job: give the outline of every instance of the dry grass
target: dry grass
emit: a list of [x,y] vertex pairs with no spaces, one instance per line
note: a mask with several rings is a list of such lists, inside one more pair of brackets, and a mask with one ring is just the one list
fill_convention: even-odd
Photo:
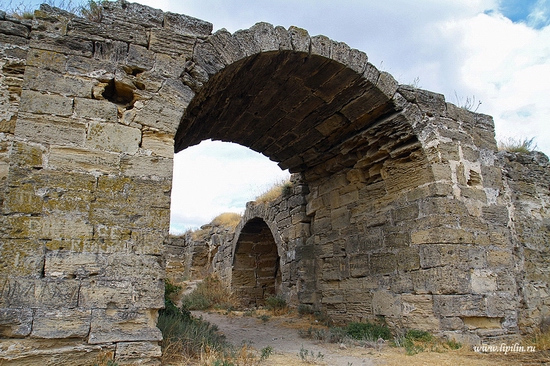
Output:
[[537,149],[537,145],[534,141],[535,137],[529,139],[527,138],[517,138],[519,139],[511,138],[507,138],[509,139],[499,141],[498,146],[499,151],[505,151],[519,153],[527,154]]
[[205,310],[214,308],[229,309],[233,309],[238,305],[238,301],[227,286],[215,275],[210,275],[197,285],[196,289],[189,294],[183,296],[181,300],[185,307],[191,310]]
[[289,193],[292,187],[292,183],[288,180],[282,181],[276,183],[268,190],[257,197],[254,202],[258,204],[266,204],[272,202],[281,196]]
[[242,218],[240,214],[232,212],[227,212],[221,214],[217,216],[212,220],[210,224],[214,226],[222,226],[227,227],[233,229],[239,224]]

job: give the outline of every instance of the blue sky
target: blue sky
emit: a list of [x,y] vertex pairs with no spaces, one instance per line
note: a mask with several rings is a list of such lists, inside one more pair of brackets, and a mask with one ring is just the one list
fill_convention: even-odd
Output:
[[[528,0],[524,1],[496,0],[339,0],[138,0],[137,2],[167,11],[190,15],[213,23],[214,30],[225,28],[232,32],[248,28],[260,20],[286,27],[294,25],[304,28],[312,35],[322,34],[366,52],[371,63],[382,70],[390,72],[400,83],[407,84],[417,81],[418,87],[444,94],[448,102],[462,104],[467,98],[482,102],[477,111],[494,116],[497,139],[534,137],[539,149],[550,155],[550,0]],[[209,222],[216,215],[225,211],[243,212],[245,202],[253,199],[265,188],[285,175],[268,159],[238,146],[223,147],[215,143],[204,143],[184,151],[176,156],[174,186],[172,196],[172,231],[177,231]]]

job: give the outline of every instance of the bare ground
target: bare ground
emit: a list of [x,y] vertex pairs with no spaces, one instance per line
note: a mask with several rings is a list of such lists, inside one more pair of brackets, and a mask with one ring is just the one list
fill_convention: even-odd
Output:
[[[274,353],[261,365],[272,366],[297,366],[313,364],[335,366],[360,366],[383,365],[415,366],[426,365],[463,365],[467,366],[482,365],[492,366],[501,365],[550,365],[550,354],[546,351],[533,354],[511,354],[505,355],[501,353],[483,354],[473,352],[471,347],[465,346],[456,351],[434,352],[422,352],[413,356],[406,355],[403,348],[391,347],[387,344],[375,343],[364,346],[348,344],[334,344],[303,338],[299,335],[299,329],[306,330],[315,323],[313,319],[299,317],[294,314],[287,314],[280,316],[261,317],[257,316],[247,316],[241,312],[231,312],[227,314],[216,312],[194,312],[193,314],[215,324],[231,343],[237,346],[247,345],[259,351],[266,347],[272,347]],[[310,357],[306,360],[299,356],[301,350],[307,350],[308,354],[317,356],[320,352],[324,357]]]

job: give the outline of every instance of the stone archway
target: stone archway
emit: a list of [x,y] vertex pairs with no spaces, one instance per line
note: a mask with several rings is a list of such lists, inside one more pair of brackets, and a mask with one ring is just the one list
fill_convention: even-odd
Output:
[[235,252],[233,256],[232,277],[232,290],[244,306],[260,306],[264,304],[267,297],[281,294],[281,278],[280,257],[278,253],[278,247],[269,227],[262,218],[254,218],[246,223],[240,231],[238,238],[235,245]]
[[[262,23],[232,35],[223,29],[213,34],[211,23],[122,1],[104,3],[101,22],[92,22],[44,5],[32,22],[1,18],[1,102],[8,106],[7,120],[0,121],[0,252],[0,326],[2,359],[44,362],[61,352],[74,358],[91,357],[102,348],[115,352],[118,363],[136,363],[136,357],[159,359],[161,334],[155,326],[158,309],[163,307],[164,274],[161,262],[164,239],[168,235],[173,152],[209,138],[239,143],[262,153],[304,178],[287,202],[281,200],[279,214],[265,221],[276,221],[284,248],[280,267],[286,267],[299,302],[315,305],[337,320],[385,317],[389,324],[454,333],[465,330],[477,336],[517,333],[521,318],[538,317],[527,326],[539,325],[548,311],[537,276],[524,275],[530,269],[516,249],[529,241],[545,243],[546,231],[531,232],[529,226],[546,228],[547,210],[535,215],[514,199],[547,177],[542,173],[526,185],[514,185],[515,178],[501,173],[513,163],[498,161],[492,118],[448,104],[441,95],[398,84],[390,75],[376,69],[362,52],[296,27],[286,29]],[[549,207],[543,188],[530,190],[534,207]],[[544,248],[536,248],[533,261],[540,264]],[[543,287],[548,288],[548,275],[542,274]],[[21,342],[32,352],[19,352]],[[523,223],[512,220],[521,211]],[[538,289],[525,292],[520,302],[521,288]]]

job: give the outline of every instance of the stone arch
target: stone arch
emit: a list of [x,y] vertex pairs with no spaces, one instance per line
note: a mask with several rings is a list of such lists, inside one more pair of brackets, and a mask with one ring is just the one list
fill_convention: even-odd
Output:
[[[32,21],[9,19],[2,14],[1,38],[7,42],[0,47],[3,98],[9,119],[0,123],[1,280],[2,359],[52,359],[58,351],[92,358],[101,346],[116,353],[117,361],[137,363],[136,357],[159,359],[161,335],[155,324],[164,289],[161,256],[168,231],[173,152],[209,138],[235,142],[261,152],[293,172],[301,172],[301,182],[293,187],[295,194],[281,201],[274,217],[261,216],[267,225],[274,219],[281,239],[279,257],[299,302],[313,305],[339,321],[384,316],[390,325],[447,332],[468,331],[477,336],[517,333],[521,314],[547,314],[543,299],[525,292],[530,308],[522,309],[518,277],[538,288],[537,277],[524,276],[523,254],[517,255],[518,241],[531,240],[514,232],[514,209],[523,189],[513,176],[502,178],[503,167],[517,162],[498,162],[492,119],[454,106],[441,95],[401,85],[369,63],[366,54],[322,36],[311,37],[304,29],[275,27],[265,23],[231,34],[223,29],[213,34],[211,23],[122,1],[104,3],[102,22],[92,22],[44,5]],[[64,339],[64,342],[37,342],[41,350],[21,354],[18,340],[32,343],[37,339]],[[543,227],[544,222],[525,209],[525,223],[533,219]],[[543,192],[535,200],[540,207],[547,207]],[[541,173],[534,183],[547,178]]]
[[280,287],[282,283],[280,260],[280,245],[277,244],[274,236],[268,224],[262,218],[256,217],[247,221],[235,235],[236,240],[233,257],[232,270],[232,279],[231,284],[232,290],[240,300],[242,304],[248,306],[253,305],[257,306],[264,305],[266,297],[280,295],[281,291]]

